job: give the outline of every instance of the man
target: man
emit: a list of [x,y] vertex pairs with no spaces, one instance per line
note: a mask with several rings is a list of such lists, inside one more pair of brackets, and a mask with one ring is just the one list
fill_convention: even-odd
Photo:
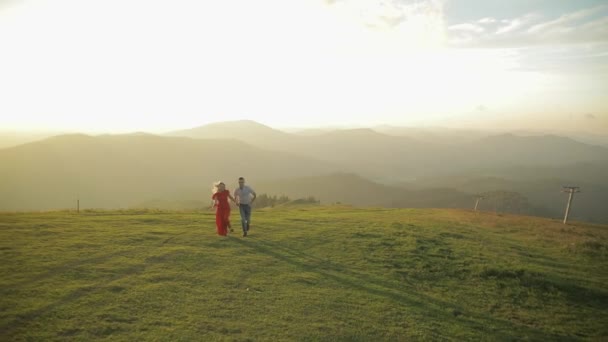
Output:
[[239,208],[241,218],[243,233],[243,237],[246,237],[250,227],[251,213],[251,206],[256,199],[257,195],[253,189],[245,184],[245,180],[242,176],[238,180],[239,186],[234,192],[234,197]]

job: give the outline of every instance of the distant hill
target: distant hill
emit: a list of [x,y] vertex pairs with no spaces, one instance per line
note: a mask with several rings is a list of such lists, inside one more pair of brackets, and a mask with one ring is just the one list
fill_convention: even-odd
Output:
[[[608,223],[608,213],[605,208],[608,201],[608,162],[597,162],[595,163],[578,163],[561,166],[519,166],[480,170],[435,177],[419,179],[415,182],[398,184],[409,189],[424,189],[430,187],[449,187],[471,193],[479,193],[500,190],[508,190],[520,193],[525,196],[535,205],[536,209],[532,214],[557,218],[563,216],[567,196],[561,192],[562,185],[574,185],[582,187],[582,193],[576,196],[571,214],[573,218],[581,220]],[[480,209],[492,210],[492,204],[482,201]]]
[[66,133],[54,132],[28,132],[6,131],[0,130],[0,149],[12,147],[27,143],[45,139],[49,137]]
[[608,161],[608,149],[602,147],[589,145],[564,137],[551,135],[537,136],[519,136],[511,134],[499,135],[486,137],[471,146],[471,152],[477,153],[477,157],[481,157],[489,163],[502,163],[533,164],[560,165],[601,160]]
[[93,137],[85,135],[64,135],[11,148],[0,150],[0,188],[3,194],[0,198],[0,210],[14,210],[64,208],[73,206],[79,194],[84,207],[118,208],[133,205],[149,199],[166,198],[183,188],[194,189],[206,200],[213,181],[222,179],[233,185],[244,172],[250,178],[277,179],[333,172],[339,170],[329,163],[281,152],[263,150],[235,140],[196,139],[147,135],[110,135]]
[[405,127],[385,125],[373,127],[375,131],[388,135],[408,137],[423,142],[428,142],[436,144],[445,144],[443,145],[459,144],[476,141],[492,134],[488,132],[460,129],[452,129],[437,127]]
[[[534,180],[528,181],[516,181],[505,179],[472,179],[457,186],[455,188],[479,192],[508,189],[522,194],[539,207],[545,209],[539,212],[532,212],[531,214],[556,218],[563,217],[568,195],[561,192],[563,185],[572,184],[566,181],[557,179]],[[608,213],[606,209],[608,201],[608,186],[586,182],[578,182],[573,184],[582,187],[582,192],[576,195],[571,210],[571,218],[584,221],[604,223],[608,223]],[[491,210],[493,204],[489,203],[482,203],[481,208]]]
[[354,174],[344,173],[335,173],[327,175],[279,180],[270,182],[258,182],[254,185],[261,192],[298,198],[312,196],[326,204],[337,203],[350,204],[360,206],[400,207],[432,207],[455,208],[470,208],[473,196],[456,190],[443,188],[432,188],[417,190],[407,190],[403,188],[385,185],[374,182]]
[[303,136],[317,136],[332,131],[331,129],[311,128],[307,129],[297,130],[291,130],[290,133]]
[[231,121],[202,126],[196,128],[168,133],[172,136],[185,136],[193,138],[204,138],[211,139],[232,137],[264,149],[282,151],[339,164],[345,172],[354,170],[367,176],[377,178],[381,178],[394,173],[402,173],[407,170],[402,167],[402,159],[408,159],[420,161],[428,151],[419,144],[415,146],[416,142],[408,138],[385,135],[370,129],[354,129],[334,130],[310,136],[283,132],[252,121]]
[[391,136],[368,129],[356,129],[330,132],[311,138],[297,146],[292,145],[291,151],[324,160],[336,162],[366,177],[376,179],[414,179],[423,177],[490,168],[505,168],[519,165],[553,167],[580,163],[608,162],[608,149],[578,142],[568,138],[553,136],[529,136],[503,135],[483,137],[476,141],[458,140],[450,145],[441,140],[423,142],[413,138],[401,136]]
[[373,178],[377,178],[391,174],[404,172],[415,163],[423,163],[427,160],[427,156],[434,155],[437,148],[431,144],[424,144],[406,137],[389,136],[370,129],[350,129],[348,130],[339,130],[326,133],[291,144],[291,150],[307,156],[329,161],[337,162],[349,169]]
[[234,139],[239,140],[257,147],[281,150],[281,145],[291,139],[295,139],[297,136],[277,130],[265,125],[249,120],[242,120],[238,121],[219,122],[188,129],[170,132],[165,135],[194,138],[213,139]]
[[388,127],[332,130],[308,135],[288,133],[251,121],[234,121],[208,125],[161,136],[139,132],[130,134],[91,136],[79,134],[64,135],[0,150],[0,210],[43,209],[72,207],[79,194],[84,207],[115,208],[135,206],[142,203],[173,208],[189,207],[207,199],[211,182],[220,179],[227,181],[229,188],[234,186],[237,177],[244,176],[256,186],[263,186],[261,192],[298,198],[313,196],[326,203],[341,202],[364,206],[409,207],[471,207],[472,195],[479,192],[517,193],[528,199],[533,207],[531,214],[558,217],[562,209],[561,184],[584,185],[584,193],[572,212],[575,218],[608,223],[603,204],[607,202],[608,149],[553,135],[540,136],[505,134],[458,138],[454,132],[452,144],[450,134],[442,135],[441,130],[430,130],[438,137],[390,134]]
[[311,134],[296,134],[283,132],[252,121],[235,121],[208,125],[188,130],[174,132],[170,134],[201,138],[213,138],[230,136],[261,148],[283,151],[339,164],[343,170],[355,172],[367,178],[405,181],[432,175],[443,175],[457,172],[487,168],[508,167],[516,165],[547,166],[555,166],[586,162],[608,161],[608,148],[585,144],[571,139],[552,135],[530,136],[507,134],[492,135],[482,132],[439,129],[411,129],[387,126],[380,126],[375,129],[344,129],[325,132],[316,130]]

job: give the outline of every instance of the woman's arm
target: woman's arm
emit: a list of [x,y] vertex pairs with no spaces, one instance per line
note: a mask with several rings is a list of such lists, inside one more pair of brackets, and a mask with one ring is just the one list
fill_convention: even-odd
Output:
[[229,193],[228,195],[229,199],[235,203],[236,203],[236,199]]

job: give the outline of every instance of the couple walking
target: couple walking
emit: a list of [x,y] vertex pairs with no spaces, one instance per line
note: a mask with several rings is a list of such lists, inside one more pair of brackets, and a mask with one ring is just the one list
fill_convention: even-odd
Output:
[[233,232],[230,222],[230,205],[228,201],[229,199],[235,203],[236,203],[239,208],[243,232],[243,237],[247,236],[249,230],[251,217],[251,206],[256,199],[257,195],[253,189],[245,184],[245,179],[241,176],[238,180],[239,186],[234,192],[234,196],[232,196],[226,188],[225,183],[221,182],[214,183],[212,199],[214,202],[214,208],[216,208],[216,225],[218,235],[226,236],[228,232],[228,229]]

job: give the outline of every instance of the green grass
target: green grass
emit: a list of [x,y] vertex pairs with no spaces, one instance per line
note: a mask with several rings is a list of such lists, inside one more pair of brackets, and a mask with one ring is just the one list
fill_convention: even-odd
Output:
[[[346,207],[288,207],[254,211],[251,236],[244,239],[238,234],[224,238],[215,235],[212,212],[110,211],[19,213],[0,214],[0,340],[33,341],[108,339],[114,341],[152,340],[157,341],[269,340],[330,341],[427,340],[607,340],[608,336],[608,226],[577,223],[567,226],[548,219],[450,210],[415,209],[358,209]],[[233,213],[235,224],[239,214]]]

